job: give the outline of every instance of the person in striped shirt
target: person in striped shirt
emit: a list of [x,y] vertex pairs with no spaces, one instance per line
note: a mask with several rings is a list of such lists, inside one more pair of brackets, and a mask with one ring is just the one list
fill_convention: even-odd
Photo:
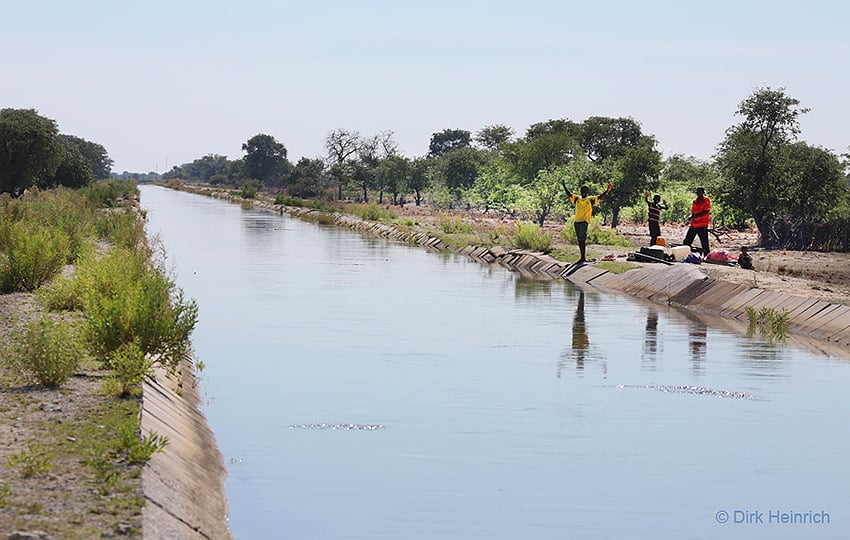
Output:
[[651,202],[649,199],[649,192],[645,192],[645,201],[648,205],[648,222],[650,238],[650,246],[656,245],[658,237],[660,236],[660,213],[662,209],[667,211],[668,207],[666,201],[661,199],[660,195],[656,194]]

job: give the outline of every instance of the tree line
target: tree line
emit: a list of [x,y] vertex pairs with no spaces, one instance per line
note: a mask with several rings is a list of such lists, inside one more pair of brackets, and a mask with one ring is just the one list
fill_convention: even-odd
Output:
[[[234,160],[213,153],[175,167],[162,177],[236,187],[251,185],[290,196],[398,204],[427,204],[443,208],[475,208],[487,212],[502,212],[543,225],[548,220],[561,220],[571,213],[563,187],[576,191],[584,184],[595,194],[611,181],[615,188],[602,204],[601,215],[615,228],[622,220],[642,221],[646,219],[645,191],[660,192],[670,206],[661,219],[682,222],[689,213],[695,187],[703,186],[713,201],[713,223],[732,227],[757,226],[764,243],[781,245],[789,222],[824,223],[850,219],[848,156],[800,141],[799,117],[809,111],[783,89],[759,88],[741,102],[736,112],[742,121],[728,128],[711,161],[676,154],[663,159],[655,136],[643,132],[641,124],[633,118],[593,116],[579,122],[564,117],[531,124],[521,136],[503,124],[487,125],[475,133],[462,129],[447,129],[432,134],[426,154],[411,158],[401,154],[392,130],[366,136],[348,128],[329,131],[324,142],[325,155],[289,162],[286,146],[269,134],[257,134],[242,144],[243,156]],[[5,189],[5,157],[0,157],[0,189]],[[29,174],[30,180],[38,176],[37,171]],[[0,120],[0,140],[4,137]],[[15,184],[19,189],[26,181]]]
[[0,193],[8,193],[14,198],[32,186],[43,188],[62,186],[74,188],[86,186],[96,180],[108,178],[113,164],[105,148],[101,145],[73,135],[59,134],[57,122],[39,115],[35,109],[15,109],[8,108],[0,110]]

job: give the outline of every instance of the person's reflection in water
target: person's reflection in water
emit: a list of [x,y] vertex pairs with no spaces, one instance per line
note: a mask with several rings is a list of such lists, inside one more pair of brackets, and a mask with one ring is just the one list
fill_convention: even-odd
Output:
[[658,348],[658,312],[650,308],[647,313],[645,332],[645,338],[642,357],[642,364],[644,369],[653,371],[657,368]]
[[706,355],[707,341],[707,326],[702,322],[693,320],[689,327],[689,343],[693,372],[699,372],[703,368],[702,363],[705,359]]
[[572,331],[572,353],[576,363],[576,370],[583,371],[589,348],[589,339],[587,334],[584,310],[584,292],[579,290],[579,296],[576,311],[573,322]]

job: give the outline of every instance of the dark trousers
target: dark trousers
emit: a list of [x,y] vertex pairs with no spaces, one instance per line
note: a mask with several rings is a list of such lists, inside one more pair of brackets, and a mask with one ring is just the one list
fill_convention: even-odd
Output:
[[660,225],[658,221],[649,221],[648,223],[649,229],[649,233],[651,238],[650,243],[651,246],[656,244],[657,238],[661,236],[660,229]]
[[700,228],[689,227],[684,240],[682,244],[691,246],[696,236],[699,237],[702,248],[702,255],[704,256],[708,254],[710,250],[709,248],[708,227]]

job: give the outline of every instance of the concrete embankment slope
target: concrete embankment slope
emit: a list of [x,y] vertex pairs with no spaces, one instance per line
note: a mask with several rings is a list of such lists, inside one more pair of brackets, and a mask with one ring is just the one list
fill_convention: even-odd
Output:
[[[497,264],[518,272],[538,277],[561,279],[627,293],[637,297],[743,322],[747,321],[746,307],[757,309],[771,308],[778,312],[789,311],[789,332],[843,346],[850,346],[850,306],[743,286],[712,278],[701,272],[698,265],[680,264],[668,266],[653,264],[621,274],[614,274],[592,265],[577,267],[554,259],[546,255],[520,250],[508,250],[499,246],[492,247],[472,246],[458,249],[446,245],[438,239],[421,233],[401,231],[390,225],[363,220],[357,217],[340,213],[331,213],[331,219],[338,225],[436,250],[449,250],[463,254],[483,263]],[[323,212],[301,207],[285,207],[262,201],[252,201],[254,207],[306,218]],[[246,202],[233,194],[202,187],[180,186],[183,190],[241,203]]]
[[153,432],[169,438],[169,443],[162,453],[155,453],[143,470],[142,485],[146,502],[143,514],[143,537],[156,540],[167,539],[181,540],[212,539],[228,540],[232,538],[225,519],[227,510],[224,483],[226,470],[213,434],[199,408],[200,398],[195,377],[190,362],[184,361],[176,373],[170,374],[163,368],[157,368],[155,380],[144,382],[141,420],[142,434]]
[[[598,276],[587,275],[589,284],[621,291],[657,302],[684,307],[688,309],[747,322],[747,307],[760,311],[764,307],[778,312],[787,311],[790,332],[823,340],[845,346],[850,346],[850,306],[759,289],[711,278],[703,273],[698,266],[687,264],[679,264],[670,266],[655,265],[619,274],[606,273]],[[582,279],[586,274],[577,271],[570,279]]]

